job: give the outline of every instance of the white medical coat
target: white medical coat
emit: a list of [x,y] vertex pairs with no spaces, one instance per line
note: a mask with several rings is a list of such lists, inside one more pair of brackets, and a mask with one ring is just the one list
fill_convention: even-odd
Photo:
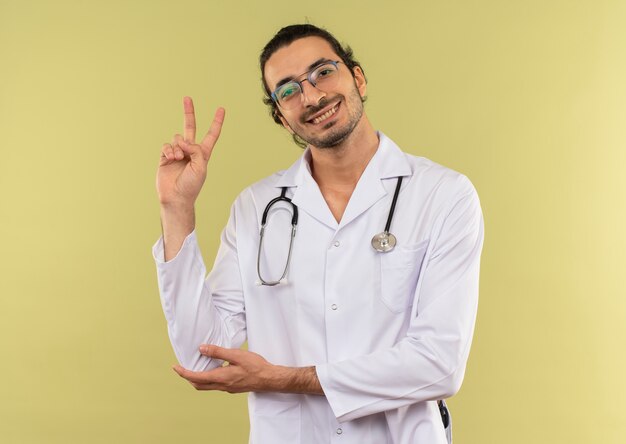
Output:
[[[446,439],[436,400],[452,396],[460,389],[471,344],[478,301],[479,263],[483,239],[483,222],[477,192],[466,177],[426,159],[405,154],[385,135],[379,132],[380,146],[361,176],[339,223],[335,220],[311,174],[309,150],[287,170],[275,174],[245,189],[234,202],[212,272],[205,279],[206,269],[193,231],[187,238],[177,256],[164,263],[162,238],[153,246],[162,304],[173,349],[182,367],[198,371],[213,368],[221,364],[199,354],[198,345],[205,343],[238,348],[248,339],[248,348],[272,363],[287,366],[314,366],[326,396],[273,393],[249,393],[250,442],[254,444],[312,444],[329,443],[364,444],[445,444]],[[271,287],[258,285],[257,267],[260,221],[267,203],[280,194],[282,186],[298,207],[299,217],[286,284]],[[291,227],[290,206],[281,204],[270,210],[261,259],[261,270],[264,280],[278,280],[286,263]],[[370,243],[372,236],[384,230],[398,176],[404,177],[390,230],[399,240],[393,252],[375,252]]]

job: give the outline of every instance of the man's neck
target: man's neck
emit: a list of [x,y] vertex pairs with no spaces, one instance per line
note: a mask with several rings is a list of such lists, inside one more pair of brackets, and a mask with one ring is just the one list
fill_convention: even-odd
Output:
[[340,144],[332,148],[318,148],[311,146],[311,169],[313,177],[321,189],[339,189],[352,192],[366,167],[378,148],[379,142],[378,136],[365,115],[350,135]]

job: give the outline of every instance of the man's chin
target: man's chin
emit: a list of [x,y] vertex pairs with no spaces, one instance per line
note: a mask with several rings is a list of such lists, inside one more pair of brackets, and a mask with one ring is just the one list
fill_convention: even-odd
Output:
[[[343,131],[339,132],[332,132],[320,138],[316,138],[311,140],[307,140],[307,143],[317,148],[322,149],[330,149],[335,148],[343,142],[349,135],[351,131]],[[328,124],[331,126],[335,125],[334,124]]]

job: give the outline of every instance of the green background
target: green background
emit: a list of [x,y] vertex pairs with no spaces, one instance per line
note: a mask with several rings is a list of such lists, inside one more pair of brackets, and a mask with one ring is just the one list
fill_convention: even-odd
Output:
[[626,370],[625,211],[626,117],[626,1],[417,1],[221,2],[204,0],[91,2],[87,1],[0,0],[0,440],[5,443],[247,442],[248,425],[245,396],[197,392],[169,369],[176,362],[168,341],[150,249],[161,233],[154,179],[161,145],[182,129],[182,96],[194,97],[200,134],[207,130],[215,108],[224,105],[228,115],[198,205],[198,231],[205,260],[210,267],[232,200],[247,184],[289,165],[301,152],[286,132],[270,121],[262,96],[257,60],[261,48],[281,26],[306,20],[327,28],[353,47],[369,78],[367,112],[374,124],[408,152],[424,156],[469,175],[480,193],[486,224],[477,328],[463,388],[451,401],[456,443],[623,443],[626,435]]

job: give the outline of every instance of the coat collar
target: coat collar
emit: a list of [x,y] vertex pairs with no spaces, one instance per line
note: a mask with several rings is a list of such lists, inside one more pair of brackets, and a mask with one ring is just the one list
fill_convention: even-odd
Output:
[[287,187],[294,188],[292,199],[293,203],[311,216],[333,229],[338,230],[355,219],[388,193],[383,181],[386,179],[412,175],[412,169],[405,155],[395,143],[381,132],[378,132],[379,142],[378,149],[368,164],[357,184],[340,223],[337,223],[324,199],[318,186],[312,176],[310,167],[311,153],[308,147],[302,155],[290,168],[285,171],[275,184],[276,188]]

